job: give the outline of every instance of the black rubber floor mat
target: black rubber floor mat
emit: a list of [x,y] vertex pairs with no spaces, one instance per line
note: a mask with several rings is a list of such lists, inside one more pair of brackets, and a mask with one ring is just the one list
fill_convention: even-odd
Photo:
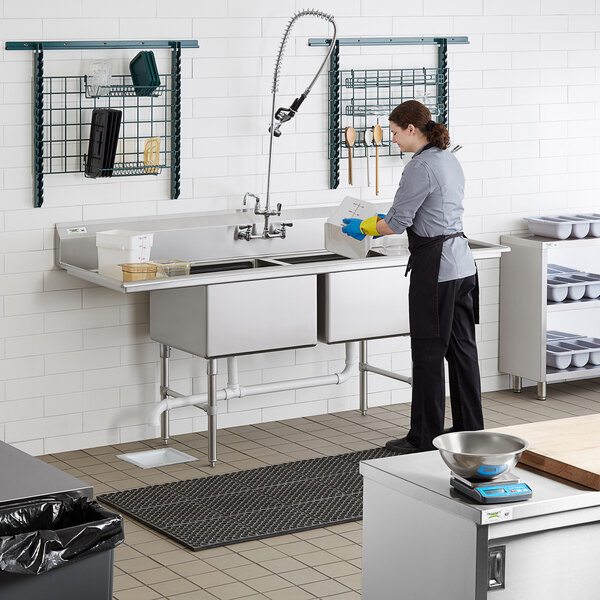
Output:
[[358,520],[362,519],[362,478],[359,472],[359,461],[396,455],[382,447],[336,456],[304,460],[233,473],[171,483],[100,495],[99,500],[175,540],[194,551]]

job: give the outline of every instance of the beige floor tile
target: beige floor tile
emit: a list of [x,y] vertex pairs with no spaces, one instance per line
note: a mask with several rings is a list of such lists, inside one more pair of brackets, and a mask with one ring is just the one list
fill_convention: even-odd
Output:
[[232,600],[249,596],[255,594],[255,590],[240,582],[236,582],[209,589],[211,594],[212,594],[221,600]]
[[125,574],[114,576],[113,587],[114,592],[125,590],[135,587],[139,587],[141,581],[139,581],[130,575]]
[[168,596],[168,600],[216,600],[216,597],[205,590],[197,590],[173,596]]
[[139,571],[134,574],[135,578],[146,585],[150,585],[181,578],[179,574],[165,567],[159,567],[143,571]]
[[138,558],[134,558],[126,560],[119,560],[118,565],[124,572],[132,574],[137,572],[159,567],[159,565],[152,559],[148,557],[142,557]]
[[264,577],[271,574],[269,570],[259,565],[252,563],[247,565],[226,569],[223,571],[228,575],[239,581],[245,581],[259,577]]
[[265,551],[261,549],[259,550],[253,550],[246,552],[243,556],[235,553],[204,559],[207,563],[212,565],[216,568],[221,570],[243,566],[250,565],[252,561],[246,555],[253,553],[261,552]]
[[273,591],[265,594],[270,600],[311,600],[318,597],[301,588],[297,587],[291,587]]
[[151,585],[152,588],[164,596],[168,595],[172,596],[198,590],[200,586],[197,586],[189,580],[180,578],[179,579],[171,580],[158,583]]
[[327,578],[327,576],[315,569],[311,568],[305,568],[301,569],[282,573],[282,577],[295,585],[300,585],[320,581]]
[[331,578],[339,579],[344,576],[360,574],[360,570],[347,562],[339,561],[339,562],[316,566],[315,569],[324,575]]
[[146,587],[136,587],[129,589],[125,590],[114,593],[114,598],[117,600],[156,600],[164,597],[153,589]]
[[336,581],[331,579],[321,581],[302,585],[301,588],[320,598],[322,598],[336,594],[347,592],[348,588]]
[[235,578],[223,571],[215,570],[207,573],[189,576],[188,579],[200,588],[207,589],[235,582]]
[[274,574],[246,581],[246,584],[258,592],[263,593],[289,587],[289,581],[277,575]]

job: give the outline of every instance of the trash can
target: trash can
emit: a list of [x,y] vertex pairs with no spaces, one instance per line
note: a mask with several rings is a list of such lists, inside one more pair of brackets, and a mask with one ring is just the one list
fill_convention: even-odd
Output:
[[16,505],[0,507],[0,599],[8,600],[112,600],[114,548],[124,540],[122,517],[102,507],[96,502],[84,497],[76,498],[67,496],[63,498],[38,499]]

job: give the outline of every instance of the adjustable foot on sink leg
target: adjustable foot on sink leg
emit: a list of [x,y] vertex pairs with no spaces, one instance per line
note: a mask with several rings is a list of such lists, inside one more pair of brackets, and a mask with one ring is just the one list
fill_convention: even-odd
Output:
[[537,385],[537,392],[538,400],[543,401],[545,401],[547,397],[547,386],[546,382],[538,382]]

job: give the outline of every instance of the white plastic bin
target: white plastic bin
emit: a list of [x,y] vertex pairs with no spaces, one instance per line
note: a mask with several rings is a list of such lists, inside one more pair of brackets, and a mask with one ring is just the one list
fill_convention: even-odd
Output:
[[98,252],[98,273],[122,280],[122,269],[120,264],[127,263],[149,262],[153,239],[153,233],[124,230],[109,230],[96,233],[96,244]]

